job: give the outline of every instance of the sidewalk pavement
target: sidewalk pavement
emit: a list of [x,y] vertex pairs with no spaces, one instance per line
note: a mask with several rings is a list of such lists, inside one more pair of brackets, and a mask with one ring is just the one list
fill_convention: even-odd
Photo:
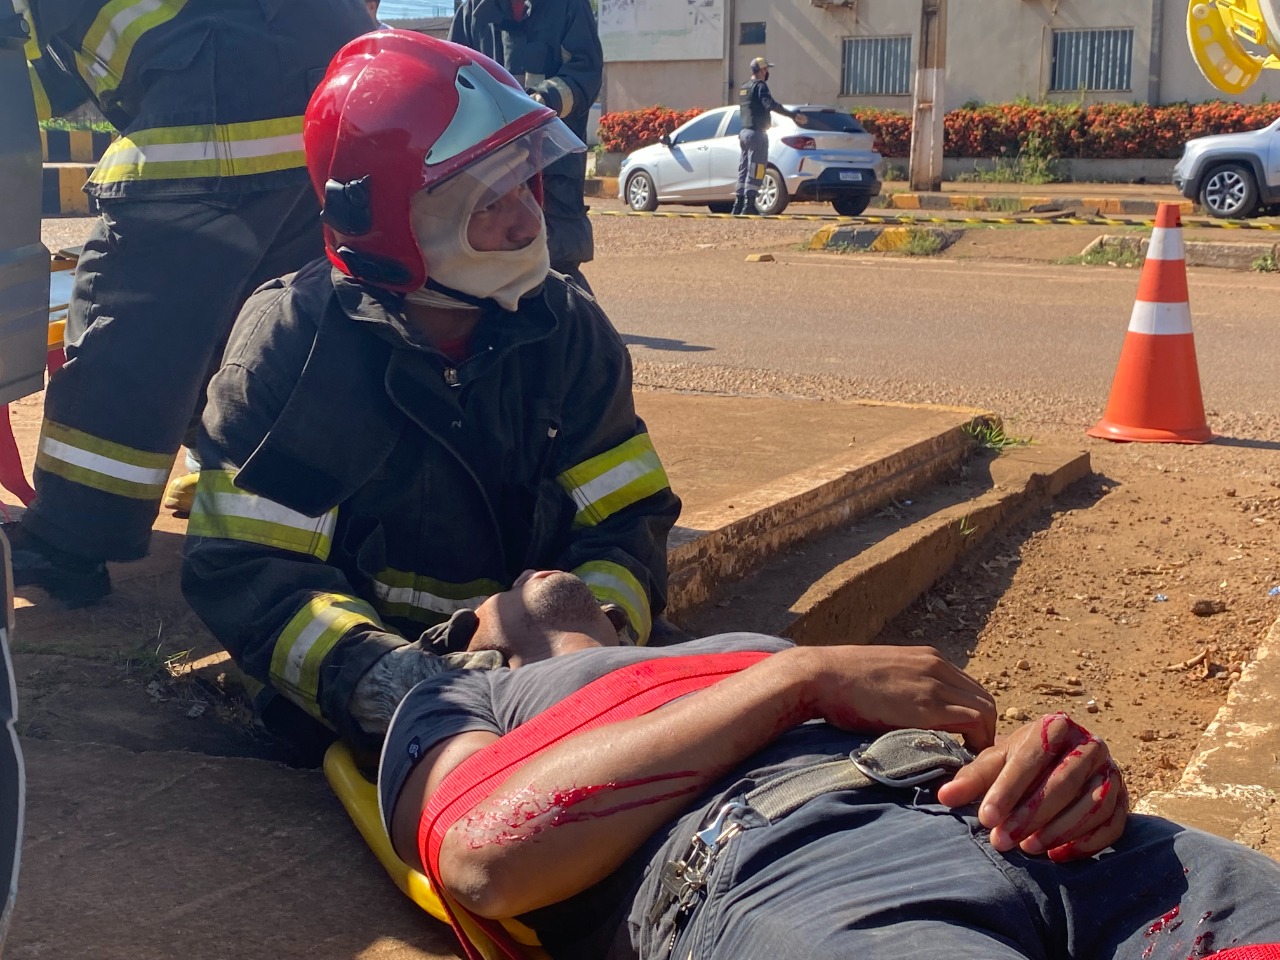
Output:
[[[118,588],[104,603],[84,611],[54,612],[32,591],[16,611],[15,659],[29,787],[27,828],[19,894],[7,958],[92,957],[96,960],[223,960],[229,956],[278,960],[429,960],[454,956],[451,936],[399,894],[361,841],[319,771],[282,766],[221,691],[235,688],[236,672],[181,599],[178,582],[182,522],[165,515],[157,524],[152,557],[112,571]],[[636,401],[686,508],[672,542],[673,590],[685,605],[706,597],[706,582],[730,575],[806,535],[842,525],[908,490],[927,488],[956,468],[965,455],[974,410],[641,392]],[[1280,625],[1232,694],[1231,713],[1205,735],[1228,731],[1233,758],[1255,757],[1249,771],[1202,774],[1194,790],[1220,776],[1240,805],[1248,824],[1224,826],[1247,839],[1274,824],[1280,780],[1272,736],[1241,736],[1275,720],[1280,688]],[[886,595],[888,580],[905,582],[944,554],[938,531],[959,526],[942,514],[935,530],[907,537],[900,551],[886,539],[871,580],[858,580],[856,607],[865,615],[869,598]],[[13,406],[14,433],[29,464],[39,429],[40,397]],[[825,596],[811,598],[816,622],[838,625],[848,612]],[[182,674],[171,684],[152,680],[165,657],[181,653]],[[1028,489],[1043,495],[1062,472],[1055,466],[1025,478]],[[1217,808],[1186,808],[1186,819],[1214,829]],[[993,477],[993,490],[1015,486],[1002,476]]]

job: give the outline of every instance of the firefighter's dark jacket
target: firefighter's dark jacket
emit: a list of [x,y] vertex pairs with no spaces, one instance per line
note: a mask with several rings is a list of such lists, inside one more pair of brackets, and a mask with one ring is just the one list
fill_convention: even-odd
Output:
[[580,138],[584,138],[587,115],[601,89],[603,57],[596,21],[587,0],[525,0],[525,16],[517,22],[512,15],[510,0],[469,0],[458,7],[448,39],[484,53],[499,62],[532,92],[542,96]]
[[37,101],[56,116],[91,100],[122,134],[104,155],[85,189],[99,199],[229,195],[307,183],[301,141],[302,118],[308,99],[340,45],[371,28],[365,4],[356,0],[25,0],[33,35],[27,49]]
[[261,287],[242,310],[221,368],[211,382],[199,445],[202,469],[185,548],[183,591],[191,605],[244,670],[344,734],[353,734],[346,708],[355,683],[377,658],[455,612],[506,588],[524,568],[574,570],[602,601],[620,604],[641,641],[666,602],[666,539],[680,506],[632,404],[630,356],[595,301],[554,274],[512,314],[493,307],[477,325],[471,358],[455,366],[406,330],[397,297],[348,280],[319,260],[296,274]]

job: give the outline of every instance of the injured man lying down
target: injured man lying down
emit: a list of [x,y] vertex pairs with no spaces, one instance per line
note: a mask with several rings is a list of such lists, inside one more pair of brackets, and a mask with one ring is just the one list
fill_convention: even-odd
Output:
[[[777,637],[733,632],[661,649],[620,646],[617,631],[584,584],[571,574],[544,571],[522,575],[513,589],[453,618],[448,629],[470,633],[470,650],[500,650],[506,668],[454,671],[422,682],[401,702],[386,739],[378,775],[381,812],[401,859],[426,869],[457,909],[479,918],[520,918],[553,958],[723,960],[1003,960],[1007,958],[1186,960],[1241,946],[1280,942],[1280,864],[1240,845],[1158,818],[1129,814],[1126,786],[1104,743],[1064,714],[1045,715],[997,741],[994,699],[976,682],[928,647],[870,646],[798,647]],[[488,757],[489,786],[466,797],[465,789]],[[437,789],[452,802],[431,805]]]

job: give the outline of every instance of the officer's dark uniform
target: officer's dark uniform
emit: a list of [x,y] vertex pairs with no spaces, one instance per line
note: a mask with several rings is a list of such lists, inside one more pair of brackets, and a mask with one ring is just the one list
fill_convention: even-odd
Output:
[[[581,140],[586,141],[588,114],[601,88],[603,59],[596,22],[588,0],[466,0],[455,14],[448,39],[484,53],[505,67],[530,93],[540,96]],[[583,200],[586,154],[569,154],[543,170],[542,175],[551,267],[585,284],[579,265],[593,259],[592,229]]]
[[28,0],[37,98],[62,114],[91,99],[121,133],[98,164],[86,189],[102,210],[78,265],[68,325],[68,363],[50,382],[35,472],[37,498],[20,523],[25,531],[61,551],[90,560],[134,560],[144,555],[172,463],[236,313],[250,292],[266,280],[296,269],[323,252],[316,200],[304,167],[301,114],[332,56],[343,43],[371,28],[362,0],[184,0]]
[[768,164],[768,143],[767,132],[771,125],[770,111],[793,117],[797,115],[772,99],[767,82],[753,73],[753,77],[742,84],[739,95],[741,120],[740,141],[740,159],[733,214],[752,214],[756,212],[755,202]]

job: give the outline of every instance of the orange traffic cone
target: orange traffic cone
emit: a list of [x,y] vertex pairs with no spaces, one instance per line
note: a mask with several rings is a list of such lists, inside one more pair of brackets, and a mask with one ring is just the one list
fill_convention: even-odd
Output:
[[1193,338],[1179,208],[1175,203],[1160,203],[1141,278],[1137,297],[1103,418],[1088,432],[1089,436],[1118,441],[1204,443],[1214,439],[1205,418]]

